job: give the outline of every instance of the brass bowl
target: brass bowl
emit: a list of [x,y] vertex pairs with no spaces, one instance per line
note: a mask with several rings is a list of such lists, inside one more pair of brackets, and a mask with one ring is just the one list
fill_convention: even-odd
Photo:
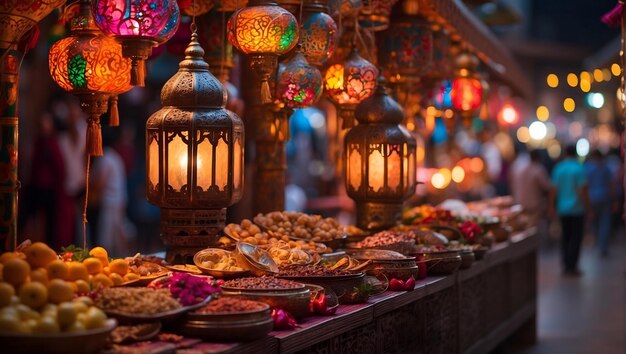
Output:
[[229,341],[233,342],[242,341],[251,341],[265,337],[273,328],[273,321],[271,317],[271,310],[269,305],[263,303],[263,308],[258,310],[241,312],[218,313],[206,314],[192,312],[187,314],[179,328],[186,335],[219,342],[224,341]]
[[105,326],[101,328],[77,332],[29,334],[17,333],[0,332],[0,343],[2,343],[2,352],[7,353],[48,353],[55,354],[60,353],[75,353],[79,354],[98,353],[106,343],[110,334],[117,325],[116,319],[108,319]]
[[355,288],[359,288],[365,284],[365,273],[355,273],[357,274],[329,276],[277,276],[280,278],[286,279],[298,282],[314,284],[326,288],[330,288],[335,293],[338,298],[339,304],[349,303],[350,296],[349,295]]
[[309,306],[311,295],[311,290],[301,283],[301,287],[286,289],[247,289],[226,287],[222,286],[222,295],[263,302],[274,308],[280,308],[289,312],[298,318],[306,317],[310,314]]
[[413,253],[415,248],[415,240],[408,241],[404,241],[392,243],[390,244],[373,247],[362,247],[359,249],[368,250],[382,250],[391,251],[399,253],[403,255],[407,255]]
[[460,256],[458,251],[450,250],[446,250],[442,251],[424,252],[416,254],[417,260],[425,264],[429,275],[444,275],[453,274],[460,266],[462,262],[461,256]]
[[[229,251],[218,249],[208,248],[210,249],[205,249],[198,252],[194,255],[193,260],[195,265],[202,273],[210,275],[217,278],[226,279],[231,279],[240,277],[244,277],[250,275],[251,271],[247,268],[247,264],[243,264],[236,255]],[[204,267],[202,264],[211,254],[216,252],[222,252],[226,253],[230,255],[236,259],[239,267],[243,268],[245,270],[239,271],[219,270],[211,268]]]
[[237,257],[239,264],[244,265],[256,276],[269,275],[275,274],[279,272],[279,268],[269,253],[261,248],[251,244],[243,242],[238,242],[235,255]]
[[402,280],[408,279],[412,276],[416,281],[419,277],[419,267],[416,265],[409,267],[396,267],[398,268],[389,267],[371,268],[367,270],[367,275],[372,275],[377,277],[383,275],[389,280],[394,278]]
[[188,306],[183,306],[179,308],[159,313],[149,314],[137,314],[112,311],[103,310],[108,316],[116,319],[122,323],[138,323],[161,322],[167,322],[172,321],[180,317],[187,312],[196,310],[208,304],[212,298],[210,294],[206,299],[196,304]]

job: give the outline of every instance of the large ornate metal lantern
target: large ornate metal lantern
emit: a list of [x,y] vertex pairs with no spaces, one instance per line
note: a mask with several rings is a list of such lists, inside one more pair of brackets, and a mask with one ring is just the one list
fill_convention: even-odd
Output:
[[6,1],[0,1],[0,49],[8,48],[12,45],[17,44],[27,31],[31,30],[34,26],[54,9],[64,4],[66,0],[22,0]]
[[167,248],[167,261],[179,263],[190,260],[197,250],[217,244],[217,233],[225,226],[226,208],[241,199],[243,187],[244,128],[241,119],[235,114],[225,109],[226,96],[222,84],[208,71],[208,65],[203,59],[204,52],[197,40],[197,33],[193,32],[191,42],[185,52],[186,56],[179,66],[179,70],[163,87],[161,97],[163,108],[152,115],[146,123],[147,199],[161,208],[161,236]]
[[289,108],[303,108],[311,106],[317,102],[322,94],[323,88],[322,76],[318,69],[307,62],[303,54],[298,49],[291,58],[286,62],[279,65],[277,80],[277,98]]
[[173,36],[178,26],[180,14],[176,0],[95,0],[92,7],[97,26],[107,35],[115,36],[122,44],[123,57],[132,58],[131,85],[145,86],[145,61],[150,55],[153,47],[163,43]]
[[479,76],[476,72],[479,62],[475,55],[463,53],[457,57],[456,62],[457,67],[456,72],[456,76],[452,83],[451,97],[453,108],[458,111],[466,122],[470,121],[483,101],[483,85]]
[[76,16],[71,19],[71,29],[70,36],[53,43],[49,53],[49,67],[52,78],[63,89],[75,95],[80,99],[82,109],[88,114],[87,151],[92,156],[102,156],[100,116],[108,111],[110,102],[112,104],[111,115],[113,121],[117,118],[116,95],[128,91],[131,87],[129,83],[131,67],[130,60],[123,57],[121,46],[113,39],[102,34],[95,25],[90,10],[90,0],[81,0],[79,10]]
[[329,97],[338,105],[339,113],[343,121],[343,129],[349,128],[354,125],[354,110],[359,103],[371,96],[374,92],[376,85],[376,80],[379,74],[378,69],[372,64],[360,56],[354,48],[346,61],[330,65],[325,74],[325,88]]
[[322,67],[331,56],[335,48],[337,33],[337,26],[334,20],[326,13],[327,9],[326,0],[313,0],[304,4],[303,9],[305,16],[301,24],[299,45],[301,45],[303,53],[309,63],[318,67]]
[[227,24],[229,41],[239,50],[250,56],[252,69],[257,72],[261,81],[261,87],[260,94],[262,103],[271,103],[271,94],[269,86],[269,80],[271,75],[277,67],[277,57],[292,49],[298,43],[298,25],[294,16],[288,11],[280,7],[272,0],[254,0],[249,2],[248,6],[237,11],[231,16]]
[[403,201],[415,193],[416,179],[416,140],[406,128],[400,124],[405,117],[401,107],[388,93],[384,80],[380,80],[376,91],[373,96],[360,103],[356,110],[356,118],[359,124],[346,133],[344,158],[345,170],[345,182],[348,196],[355,200],[357,211],[357,227],[369,230],[385,229],[391,227],[401,220]]

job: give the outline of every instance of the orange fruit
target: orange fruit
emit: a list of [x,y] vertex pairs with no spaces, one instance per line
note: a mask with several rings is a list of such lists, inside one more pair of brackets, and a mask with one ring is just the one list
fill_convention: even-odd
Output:
[[40,308],[47,303],[48,294],[48,290],[42,283],[36,282],[32,282],[24,284],[20,289],[18,293],[21,303],[22,303],[34,309]]
[[49,282],[48,288],[48,301],[55,304],[58,304],[62,302],[71,301],[73,297],[74,291],[73,286],[69,282],[59,279],[54,279]]
[[14,258],[7,261],[2,269],[3,273],[3,280],[11,284],[16,287],[26,281],[30,273],[30,265],[26,261],[19,258]]
[[118,286],[124,283],[124,278],[120,275],[116,273],[113,273],[109,275],[109,277],[113,284],[113,286]]
[[[104,266],[106,267],[103,267],[102,273],[107,274],[105,275],[109,275],[112,274],[109,268],[109,266]],[[114,274],[116,274],[115,272]]]
[[95,287],[109,287],[113,286],[113,282],[107,275],[103,274],[99,274],[95,275],[92,281],[92,285],[93,283]]
[[61,260],[57,259],[52,262],[47,266],[47,270],[49,279],[60,279],[67,280],[69,273],[69,267],[67,263]]
[[102,247],[94,247],[94,248],[90,250],[89,255],[96,258],[100,260],[103,266],[105,266],[105,267],[109,265],[108,252]]
[[126,275],[128,273],[129,267],[128,263],[125,260],[121,259],[114,259],[109,265],[109,269],[111,273],[116,273],[122,276]]
[[0,308],[10,305],[11,301],[13,295],[15,295],[15,290],[13,286],[8,283],[4,282],[0,282]]
[[87,281],[89,280],[89,274],[87,269],[82,263],[76,262],[71,262],[68,266],[68,280],[75,281],[81,279]]
[[78,281],[77,279],[74,283],[76,287],[76,292],[79,293],[86,293],[90,291],[90,286],[88,282],[84,280],[80,279]]
[[102,262],[97,258],[91,257],[89,258],[88,258],[83,261],[83,265],[86,267],[89,274],[96,274],[102,272],[103,266]]
[[30,271],[30,277],[31,281],[37,281],[45,285],[46,284],[48,283],[48,276],[46,268],[38,268]]
[[33,268],[41,267],[45,267],[53,261],[58,258],[56,252],[43,242],[36,242],[24,250],[25,256],[26,254],[26,259],[30,264]]
[[127,282],[139,279],[141,277],[137,274],[133,273],[128,273],[123,277],[125,281],[126,282]]
[[17,258],[25,260],[26,258],[25,254],[21,252],[5,252],[0,255],[0,264],[5,264],[8,260],[12,259]]

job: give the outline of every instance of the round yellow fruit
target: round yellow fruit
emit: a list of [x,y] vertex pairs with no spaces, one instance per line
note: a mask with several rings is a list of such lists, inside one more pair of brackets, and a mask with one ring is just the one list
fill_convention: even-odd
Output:
[[26,281],[29,275],[31,270],[30,266],[26,261],[19,258],[14,258],[9,260],[4,264],[3,271],[3,281],[7,282],[17,287],[18,286]]
[[69,272],[69,267],[67,263],[61,260],[57,259],[50,263],[47,267],[48,279],[59,279],[68,280]]
[[106,317],[105,313],[101,310],[95,307],[90,307],[85,315],[83,324],[86,329],[93,329],[103,327],[106,321]]
[[25,321],[28,320],[33,319],[37,320],[40,316],[39,312],[36,311],[32,309],[24,304],[20,304],[16,306],[15,307],[15,308],[21,320]]
[[24,253],[20,252],[5,252],[0,255],[0,264],[4,264],[8,261],[16,258],[26,260],[26,257]]
[[112,281],[107,275],[103,274],[96,274],[92,280],[92,285],[93,283],[95,287],[109,287],[113,286],[113,282]]
[[56,319],[50,316],[42,316],[37,322],[34,328],[32,329],[34,333],[55,333],[60,332],[60,328],[58,323],[57,323]]
[[67,332],[80,332],[85,331],[86,328],[85,327],[83,323],[77,320],[64,330]]
[[55,304],[49,303],[45,305],[44,305],[40,312],[42,316],[47,316],[56,317],[57,313],[57,305]]
[[52,303],[57,304],[68,301],[72,300],[74,292],[72,285],[70,283],[60,279],[54,279],[50,281],[48,288],[48,301]]
[[82,263],[76,262],[71,262],[68,267],[68,280],[75,281],[81,279],[87,281],[89,280],[89,274],[87,269]]
[[39,282],[45,285],[46,284],[48,283],[48,276],[46,268],[38,268],[30,271],[30,280]]
[[76,308],[72,302],[64,302],[59,304],[57,308],[57,321],[62,328],[66,328],[73,324],[76,320],[78,312]]
[[86,296],[81,296],[76,299],[75,298],[75,302],[81,302],[88,306],[92,306],[93,305],[93,301],[90,297]]
[[125,260],[121,259],[114,259],[109,265],[109,269],[111,273],[115,273],[120,275],[123,276],[127,274],[129,269],[129,265],[128,264]]
[[105,266],[105,267],[109,265],[108,252],[102,247],[94,247],[94,248],[90,250],[89,255],[96,258],[100,260],[103,266]]
[[1,315],[0,316],[0,332],[17,332],[20,325],[21,319],[17,316],[12,316],[7,314],[3,314]]
[[124,278],[120,275],[116,273],[113,273],[109,275],[110,280],[111,279],[113,286],[119,286],[124,283]]
[[20,288],[18,293],[21,303],[26,305],[33,309],[38,309],[47,303],[48,295],[48,291],[45,285],[41,283],[37,282],[31,282],[25,284]]
[[97,258],[96,258],[90,257],[92,258],[88,258],[83,261],[83,265],[87,268],[88,273],[93,275],[102,272],[103,266],[102,262]]
[[26,259],[30,265],[36,268],[41,267],[45,267],[53,261],[58,259],[56,252],[43,242],[36,242],[24,250],[25,256],[26,254]]
[[89,307],[88,305],[81,301],[74,301],[72,303],[76,310],[77,314],[84,313],[86,313]]
[[0,282],[0,308],[10,305],[13,295],[15,295],[15,290],[13,286],[8,283],[4,282]]
[[133,273],[129,273],[124,276],[124,277],[125,282],[127,282],[139,279],[141,277],[137,274]]
[[86,281],[81,279],[74,281],[76,288],[75,292],[80,293],[86,293],[90,291],[91,289],[89,283]]

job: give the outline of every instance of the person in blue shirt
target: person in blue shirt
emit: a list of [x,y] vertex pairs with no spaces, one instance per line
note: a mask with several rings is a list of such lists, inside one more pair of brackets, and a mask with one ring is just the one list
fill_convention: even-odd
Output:
[[608,256],[608,245],[611,234],[613,193],[614,189],[613,182],[613,175],[610,169],[606,163],[603,154],[598,150],[594,150],[590,156],[590,158],[585,164],[586,175],[588,182],[588,192],[591,209],[594,212],[590,216],[591,228],[596,238],[596,242],[603,257]]
[[581,273],[578,268],[578,262],[584,231],[585,212],[588,208],[587,179],[583,165],[577,159],[576,147],[572,145],[566,148],[564,159],[555,166],[552,173],[552,182],[556,189],[556,212],[560,219],[562,231],[561,241],[562,249],[562,259],[565,276],[579,276]]

